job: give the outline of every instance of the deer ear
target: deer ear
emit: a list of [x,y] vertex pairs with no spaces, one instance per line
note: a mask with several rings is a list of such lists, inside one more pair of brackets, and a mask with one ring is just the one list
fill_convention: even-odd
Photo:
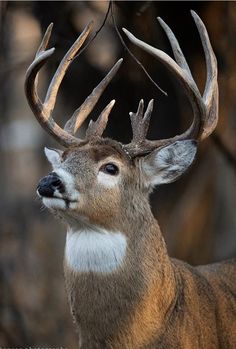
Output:
[[153,152],[142,159],[142,168],[146,182],[146,186],[153,186],[172,182],[178,179],[190,166],[193,162],[197,151],[197,142],[190,140],[185,140],[183,141],[177,141],[174,143],[164,147],[158,150],[154,150]]
[[53,169],[57,167],[61,164],[61,156],[63,152],[61,150],[50,148],[46,148],[45,146],[44,151],[44,152],[48,160],[51,164],[53,168]]

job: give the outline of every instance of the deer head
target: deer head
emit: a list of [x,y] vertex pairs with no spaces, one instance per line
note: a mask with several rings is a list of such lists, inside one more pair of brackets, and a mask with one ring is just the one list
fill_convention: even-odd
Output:
[[207,79],[203,97],[200,93],[175,36],[163,20],[158,19],[170,41],[176,61],[162,51],[152,47],[136,38],[124,28],[125,33],[132,42],[151,54],[163,63],[180,82],[191,104],[194,116],[191,126],[183,133],[172,138],[157,140],[150,140],[146,138],[150,119],[153,107],[153,99],[144,111],[144,100],[140,101],[137,112],[130,114],[133,136],[132,141],[128,144],[122,144],[114,140],[102,137],[110,113],[115,101],[109,103],[95,122],[90,121],[84,140],[77,138],[75,134],[92,110],[104,90],[116,73],[122,61],[118,61],[107,75],[74,113],[63,129],[54,121],[52,114],[60,84],[70,64],[91,31],[92,24],[90,23],[67,53],[60,64],[49,86],[44,103],[40,99],[37,93],[37,75],[39,71],[53,53],[54,49],[46,50],[53,25],[48,27],[34,60],[27,72],[25,87],[26,95],[30,106],[41,126],[57,141],[67,149],[63,151],[45,148],[45,154],[52,165],[53,171],[39,182],[37,191],[45,206],[60,216],[66,219],[70,225],[94,225],[109,229],[127,231],[127,226],[142,214],[142,218],[149,209],[148,195],[154,186],[175,181],[190,167],[196,155],[197,143],[210,135],[216,126],[218,117],[218,100],[217,67],[216,60],[204,25],[196,13],[192,12],[204,48],[207,70]]

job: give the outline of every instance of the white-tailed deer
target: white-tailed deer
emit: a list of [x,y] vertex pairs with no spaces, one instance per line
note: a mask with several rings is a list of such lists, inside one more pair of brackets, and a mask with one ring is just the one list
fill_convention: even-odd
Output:
[[199,92],[175,36],[163,21],[159,20],[170,41],[176,61],[163,52],[137,39],[124,28],[124,32],[132,42],[153,55],[165,65],[182,85],[193,109],[194,119],[189,129],[182,134],[169,139],[151,141],[146,138],[153,102],[149,102],[146,112],[141,99],[136,113],[130,113],[133,135],[131,143],[125,144],[102,137],[114,101],[110,102],[95,122],[90,122],[84,141],[75,137],[75,133],[90,113],[100,96],[119,68],[121,59],[113,68],[74,114],[63,129],[54,121],[52,115],[59,86],[69,65],[86,39],[91,29],[90,23],[62,60],[50,84],[44,104],[37,95],[37,73],[52,54],[54,49],[46,50],[52,26],[47,30],[34,60],[27,72],[25,87],[27,98],[31,108],[42,127],[62,145],[66,147],[65,151],[44,149],[54,171],[40,181],[37,190],[45,206],[67,223],[67,237],[65,251],[65,276],[70,306],[79,333],[79,348],[88,349],[178,349],[236,349],[236,261],[228,261],[207,266],[195,267],[169,257],[159,226],[152,213],[149,203],[149,195],[155,186],[174,181],[184,173],[194,160],[198,143],[212,133],[217,123],[218,107],[217,63],[204,25],[196,13],[192,12],[204,48],[207,70],[207,79],[203,97]]

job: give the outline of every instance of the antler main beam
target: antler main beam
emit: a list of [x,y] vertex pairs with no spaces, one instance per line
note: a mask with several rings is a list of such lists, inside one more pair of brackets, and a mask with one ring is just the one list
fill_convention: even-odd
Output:
[[[158,19],[168,38],[172,47],[175,59],[174,60],[164,52],[147,44],[137,38],[127,30],[123,28],[124,33],[127,35],[131,42],[143,49],[147,52],[151,54],[163,63],[177,79],[182,86],[191,104],[194,116],[191,126],[183,133],[172,138],[153,141],[147,140],[145,137],[146,132],[139,132],[140,138],[134,137],[131,143],[125,146],[127,151],[134,156],[151,150],[178,140],[191,139],[202,140],[211,134],[217,125],[218,117],[218,94],[217,71],[217,62],[211,46],[207,31],[203,23],[197,14],[193,10],[191,12],[199,32],[204,51],[207,69],[207,79],[204,92],[202,97],[192,76],[191,72],[177,40],[174,34],[165,22],[159,18]],[[135,127],[141,127],[142,121],[139,121]],[[143,127],[147,128],[147,124],[143,122]]]
[[[112,79],[118,70],[122,62],[122,58],[118,61],[99,84],[86,99],[84,103],[74,112],[72,116],[63,129],[55,122],[52,116],[52,113],[54,109],[59,88],[64,77],[70,65],[90,33],[92,29],[93,24],[91,21],[86,27],[79,37],[65,55],[58,67],[50,83],[44,102],[42,102],[37,93],[37,77],[40,70],[52,55],[55,49],[47,49],[53,26],[51,23],[46,31],[41,43],[39,47],[34,60],[28,69],[26,74],[25,87],[25,91],[28,102],[32,110],[42,127],[58,141],[62,145],[66,147],[73,145],[77,145],[81,143],[80,139],[74,136],[78,129],[92,111],[105,89]],[[114,100],[105,108],[106,112],[106,117],[100,117],[93,128],[93,132],[89,132],[90,137],[100,134],[105,128],[105,123],[114,104]]]

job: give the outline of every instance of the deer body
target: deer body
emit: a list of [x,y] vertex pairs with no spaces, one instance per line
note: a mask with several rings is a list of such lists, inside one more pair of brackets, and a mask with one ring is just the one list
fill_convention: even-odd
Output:
[[37,191],[45,206],[54,214],[66,222],[67,228],[64,268],[70,306],[79,335],[79,349],[236,349],[236,260],[194,268],[185,263],[170,258],[158,224],[152,214],[148,196],[155,186],[175,181],[190,167],[195,158],[198,142],[211,134],[216,126],[218,118],[218,100],[217,63],[204,25],[196,14],[192,13],[200,35],[206,57],[207,77],[205,91],[201,96],[176,38],[167,25],[159,20],[170,41],[176,61],[164,53],[135,38],[132,34],[124,30],[131,41],[156,57],[172,72],[182,85],[192,106],[194,117],[193,123],[186,132],[169,139],[153,141],[145,139],[154,101],[150,101],[145,112],[142,99],[136,113],[130,113],[133,135],[132,143],[124,144],[101,137],[114,102],[110,102],[95,122],[90,122],[84,140],[75,137],[75,133],[94,107],[102,93],[119,68],[121,59],[116,64],[85,101],[74,113],[63,130],[51,117],[60,84],[67,69],[91,30],[90,23],[62,60],[51,82],[44,103],[40,99],[37,93],[37,72],[52,54],[54,49],[46,50],[52,26],[47,30],[33,62],[27,72],[25,88],[29,103],[38,121],[66,150],[45,149],[45,153],[53,168],[53,172],[39,181]]
[[[110,274],[94,273],[76,273],[65,264],[65,275],[70,304],[81,342],[81,348],[128,348],[172,349],[207,348],[235,348],[236,342],[235,298],[236,294],[235,280],[236,274],[236,265],[234,260],[221,264],[201,267],[200,270],[179,261],[169,259],[164,246],[150,244],[146,246],[141,245],[136,254],[146,252],[147,255],[133,259],[134,253],[128,255],[119,271]],[[155,238],[160,232],[153,232]]]
[[[196,268],[179,261],[170,259],[167,254],[166,248],[158,225],[150,211],[147,221],[147,211],[143,217],[140,213],[134,222],[136,230],[130,225],[131,232],[127,245],[128,250],[121,266],[115,271],[109,273],[95,272],[79,272],[69,266],[65,258],[65,275],[70,304],[81,342],[81,348],[91,349],[96,348],[154,348],[174,348],[210,348],[236,348],[236,306],[235,302],[236,294],[236,261],[232,261]],[[144,223],[144,216],[147,223]]]

